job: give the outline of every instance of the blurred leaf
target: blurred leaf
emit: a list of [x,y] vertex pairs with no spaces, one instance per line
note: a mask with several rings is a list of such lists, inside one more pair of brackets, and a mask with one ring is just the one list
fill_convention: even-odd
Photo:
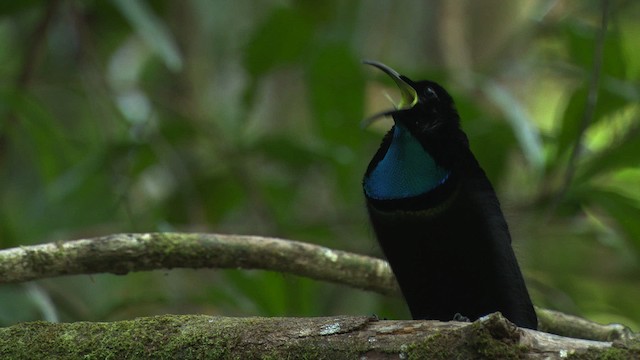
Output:
[[[557,145],[556,162],[576,143],[581,125],[584,120],[588,94],[588,88],[586,83],[574,91],[569,101],[562,118],[562,122],[557,134]],[[620,110],[628,103],[627,99],[623,97],[618,93],[611,92],[606,88],[600,87],[594,112],[590,126],[598,123],[616,111]]]
[[226,272],[225,275],[232,279],[234,287],[242,294],[248,297],[255,305],[260,315],[267,316],[287,316],[288,312],[287,303],[286,282],[284,274],[265,271],[237,272]]
[[[234,179],[225,174],[213,176],[198,176],[196,186],[198,190],[198,195],[203,204],[203,208],[206,214],[208,224],[213,225],[217,224],[224,216],[229,214],[246,200],[245,189]],[[180,223],[188,223],[189,218],[184,218],[188,213],[187,209],[174,209],[171,219],[175,219],[179,216],[182,217]]]
[[26,134],[32,142],[28,147],[22,150],[27,154],[33,151],[34,158],[38,164],[41,176],[46,180],[51,180],[58,175],[60,171],[66,167],[74,152],[68,141],[67,137],[49,110],[36,98],[29,93],[18,91],[9,97],[9,101],[12,106],[12,110],[19,120],[19,124],[26,130]]
[[358,123],[363,119],[364,85],[363,69],[359,60],[351,52],[347,46],[338,44],[326,46],[318,49],[309,66],[308,73],[309,90],[313,112],[321,137],[334,143],[347,145],[351,148],[356,148],[362,143],[363,135]]
[[581,182],[586,181],[591,177],[630,167],[636,167],[640,165],[640,127],[637,126],[632,129],[621,139],[613,144],[608,148],[597,154],[590,156],[578,170],[578,174],[576,178],[576,182]]
[[23,285],[5,284],[0,289],[0,302],[3,306],[0,306],[0,326],[12,325],[19,322],[28,321],[39,320],[41,313],[28,294],[24,290]]
[[[497,185],[502,179],[507,166],[508,158],[513,150],[517,145],[512,129],[506,121],[490,118],[478,102],[464,93],[456,93],[452,90],[451,95],[455,100],[456,107],[460,115],[460,121],[462,128],[469,138],[469,145],[474,155],[491,181],[492,184]],[[486,145],[491,143],[491,147]]]
[[278,8],[272,12],[266,21],[255,29],[247,46],[244,61],[247,70],[254,78],[260,76],[276,67],[291,63],[299,59],[309,48],[312,43],[313,29],[311,25],[301,14],[290,8]]
[[640,220],[640,203],[637,199],[633,199],[614,191],[603,189],[591,188],[581,190],[583,201],[592,206],[596,206],[607,212],[632,242],[632,243],[637,250],[640,250]]
[[264,138],[252,145],[249,151],[253,153],[260,153],[266,155],[269,159],[280,162],[284,165],[288,166],[295,170],[301,170],[310,166],[323,160],[327,161],[327,156],[320,153],[306,144],[299,144],[293,139],[283,136],[272,136]]
[[[111,180],[111,169],[108,163],[98,163],[95,168],[100,170],[90,174],[79,182],[72,181],[75,187],[72,192],[67,193],[65,198],[54,197],[58,202],[51,201],[47,206],[47,212],[54,215],[47,216],[43,214],[44,217],[38,219],[44,228],[55,228],[80,229],[97,224],[107,223],[116,220],[117,208],[121,200],[115,190],[115,185]],[[75,209],[74,212],[55,211],[65,207]]]
[[488,95],[491,100],[499,107],[510,124],[518,140],[523,153],[531,166],[535,169],[540,169],[543,164],[543,160],[542,141],[538,130],[534,125],[534,123],[520,102],[498,83],[489,80],[483,83],[483,89]]
[[42,314],[45,321],[52,322],[59,322],[59,317],[57,311],[48,293],[42,287],[37,284],[33,282],[29,282],[24,285],[28,294],[29,298]]
[[35,0],[23,0],[21,1],[0,1],[0,16],[5,15],[13,15],[17,12],[38,5],[38,6],[47,4],[51,1]]
[[132,26],[145,42],[162,58],[169,69],[175,72],[182,70],[182,58],[175,42],[168,28],[161,19],[154,14],[145,1],[139,0],[112,0],[114,4],[130,22]]
[[583,85],[574,91],[568,102],[567,106],[562,117],[562,121],[558,130],[556,140],[557,149],[556,160],[560,159],[562,155],[566,153],[574,143],[580,130],[581,122],[584,116],[585,106],[586,108],[588,90],[587,86]]
[[[594,55],[599,28],[588,25],[586,23],[577,21],[567,21],[564,33],[568,47],[570,58],[570,63],[583,68],[585,74],[592,74]],[[622,40],[618,30],[610,26],[605,36],[602,57],[602,74],[620,78],[624,78],[626,74],[626,66],[624,61],[625,57],[622,51]]]
[[70,167],[63,170],[60,175],[51,180],[46,188],[49,195],[49,200],[55,203],[61,202],[66,198],[74,194],[93,177],[103,169],[109,162],[104,152],[99,152],[90,152],[85,156]]
[[[504,175],[507,170],[508,159],[513,150],[518,145],[513,130],[508,122],[502,119],[496,119],[490,118],[482,104],[477,101],[477,99],[472,99],[462,93],[458,94],[452,93],[461,118],[461,124],[463,129],[468,136],[472,152],[479,162],[489,178],[494,185],[498,185],[505,177]],[[491,143],[491,147],[486,145]]]
[[318,138],[331,154],[335,172],[332,177],[337,182],[339,194],[336,198],[342,201],[353,201],[362,197],[360,191],[353,191],[360,188],[360,178],[362,173],[354,172],[356,164],[366,165],[366,160],[357,157],[353,149],[360,149],[367,138],[359,125],[364,116],[363,110],[365,81],[363,75],[363,66],[346,44],[331,44],[324,46],[318,45],[306,71],[309,94],[314,123]]
[[[197,125],[189,119],[183,116],[166,116],[166,113],[161,119],[156,130],[163,139],[176,146],[191,142],[198,137],[198,130]],[[152,133],[151,136],[156,135]]]
[[[472,119],[473,121],[483,121],[482,127],[485,131],[474,133],[466,132],[470,137],[473,136],[470,140],[470,146],[474,155],[495,187],[503,180],[511,150],[516,148],[517,144],[513,136],[513,130],[506,122],[492,121],[488,119],[480,118]],[[486,145],[491,143],[491,147]]]
[[146,169],[159,161],[157,153],[152,149],[152,145],[148,143],[121,142],[119,143],[113,143],[112,148],[111,160],[115,163],[125,161],[129,161],[127,175],[131,177],[136,177]]
[[[592,126],[627,104],[628,100],[614,81],[606,81],[607,77],[624,78],[626,71],[625,57],[623,52],[620,32],[616,29],[611,27],[605,36],[603,48],[600,85],[598,89],[597,101],[591,122],[588,126]],[[586,78],[571,96],[562,118],[562,122],[557,134],[557,150],[555,159],[552,159],[551,166],[558,166],[563,156],[575,143],[585,117],[590,79]],[[599,28],[587,26],[584,22],[568,20],[564,29],[565,41],[569,50],[570,63],[582,68],[581,76],[588,77],[594,77],[594,54]]]

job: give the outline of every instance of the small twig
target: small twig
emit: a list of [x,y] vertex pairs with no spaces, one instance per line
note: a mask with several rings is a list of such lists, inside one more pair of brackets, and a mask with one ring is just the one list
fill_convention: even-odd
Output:
[[594,51],[593,69],[588,91],[588,95],[582,120],[577,135],[574,146],[571,152],[560,194],[565,194],[571,183],[575,174],[577,163],[582,145],[584,135],[589,125],[593,120],[596,105],[598,98],[598,90],[600,81],[603,58],[603,50],[608,24],[609,4],[609,0],[601,0],[602,11],[601,24]]

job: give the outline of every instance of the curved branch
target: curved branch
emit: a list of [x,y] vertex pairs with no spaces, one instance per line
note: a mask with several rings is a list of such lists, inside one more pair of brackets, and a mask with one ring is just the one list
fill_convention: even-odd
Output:
[[[400,294],[394,277],[387,262],[376,258],[346,252],[301,242],[273,238],[254,236],[210,234],[160,233],[143,233],[139,234],[118,234],[102,237],[29,246],[0,250],[0,283],[14,283],[66,275],[109,273],[122,275],[128,272],[178,268],[234,268],[269,270],[303,276],[322,281],[326,281],[387,295],[395,296]],[[633,337],[629,329],[619,324],[601,325],[576,317],[536,307],[539,318],[541,330],[555,334],[580,337],[587,339],[608,341]]]
[[290,273],[318,280],[341,284],[386,295],[398,294],[397,285],[388,264],[383,260],[305,243],[272,238],[253,236],[209,234],[161,233],[144,233],[140,234],[117,234],[103,237],[20,247],[0,251],[0,283],[13,283],[66,275],[105,273],[122,274],[138,271],[179,268],[233,268],[256,269]]

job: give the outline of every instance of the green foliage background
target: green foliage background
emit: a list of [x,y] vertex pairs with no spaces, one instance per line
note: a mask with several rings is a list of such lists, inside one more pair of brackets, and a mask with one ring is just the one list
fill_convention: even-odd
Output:
[[[380,255],[365,215],[360,179],[389,122],[362,131],[359,120],[390,105],[383,95],[397,96],[392,85],[381,74],[359,64],[363,58],[380,60],[414,79],[428,78],[442,83],[454,95],[473,149],[497,189],[512,229],[514,243],[536,304],[604,322],[618,321],[640,329],[640,129],[638,101],[640,97],[640,4],[636,1],[387,1],[111,0],[1,1],[0,7],[0,244],[2,248],[125,232],[194,231],[280,236],[366,254]],[[288,275],[255,271],[171,270],[115,276],[105,275],[68,277],[0,287],[0,325],[30,320],[112,320],[167,313],[201,313],[227,315],[306,316],[373,313],[390,318],[408,317],[402,301]],[[604,3],[608,13],[608,26],[600,52],[598,44]],[[597,102],[589,101],[591,84],[597,85]]]

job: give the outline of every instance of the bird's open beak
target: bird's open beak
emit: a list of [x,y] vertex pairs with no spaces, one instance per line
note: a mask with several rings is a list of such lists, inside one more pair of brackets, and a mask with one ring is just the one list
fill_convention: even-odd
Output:
[[392,78],[399,88],[401,93],[401,101],[397,104],[395,104],[395,109],[384,111],[373,115],[363,120],[362,127],[367,127],[376,120],[383,117],[391,115],[397,111],[409,109],[416,105],[418,101],[418,96],[416,91],[411,84],[409,79],[408,79],[389,67],[379,62],[367,60],[363,60],[363,63],[369,65],[373,66],[381,70]]

